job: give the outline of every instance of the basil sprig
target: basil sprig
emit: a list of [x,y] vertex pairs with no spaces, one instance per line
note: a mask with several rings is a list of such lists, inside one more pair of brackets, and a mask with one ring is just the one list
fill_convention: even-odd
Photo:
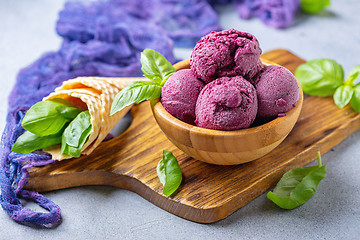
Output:
[[62,99],[52,99],[54,100],[42,101],[37,103],[32,106],[25,115],[22,124],[27,131],[19,137],[12,147],[12,151],[23,154],[27,154],[33,151],[46,148],[61,143],[61,153],[76,157],[80,157],[82,148],[91,132],[92,127],[90,119],[91,119],[89,112],[81,109]]
[[318,156],[318,166],[297,168],[291,170],[284,174],[274,189],[272,193],[270,190],[267,195],[267,198],[274,202],[278,206],[285,209],[293,209],[303,204],[311,198],[316,191],[317,187],[320,182],[326,175],[326,166],[321,164],[321,157],[320,152],[317,152]]
[[135,103],[139,103],[148,100],[157,98],[161,96],[161,90],[163,86],[167,80],[175,71],[175,69],[167,59],[159,53],[153,50],[149,49],[145,49],[141,54],[140,60],[142,65],[141,69],[145,77],[152,81],[137,81],[130,84],[119,92],[115,97],[111,107],[110,116],[121,110],[125,107]]
[[33,105],[27,112],[22,121],[22,125],[24,129],[30,132],[39,136],[45,136],[57,134],[64,126],[68,122],[75,117],[82,111],[80,108],[76,107],[69,102],[62,99],[53,99],[46,101],[41,101]]
[[353,68],[344,82],[344,72],[343,67],[334,60],[326,59],[315,59],[300,65],[296,70],[295,75],[302,87],[305,93],[311,95],[322,97],[333,95],[333,98],[336,105],[342,108],[349,103],[355,111],[360,112],[360,83],[356,84],[356,80],[360,75],[360,65]]
[[301,3],[301,7],[302,11],[307,12],[305,13],[315,14],[320,12],[325,8],[330,5],[330,0],[301,0],[300,3]]
[[61,154],[66,154],[75,157],[80,157],[82,148],[91,132],[92,127],[91,122],[91,117],[89,111],[84,111],[79,114],[76,117],[68,126],[64,131],[62,135],[61,144]]
[[157,166],[157,174],[160,181],[163,185],[163,194],[167,196],[171,195],[177,190],[181,183],[182,179],[182,175],[181,170],[176,158],[174,156],[170,151],[164,150],[163,151],[163,157],[159,162]]
[[130,105],[134,103],[138,103],[151,99],[160,97],[161,93],[162,86],[156,84],[152,82],[146,81],[137,81],[130,84],[123,89],[118,93],[114,99],[113,104],[112,102],[111,115],[112,115],[119,111],[125,107]]

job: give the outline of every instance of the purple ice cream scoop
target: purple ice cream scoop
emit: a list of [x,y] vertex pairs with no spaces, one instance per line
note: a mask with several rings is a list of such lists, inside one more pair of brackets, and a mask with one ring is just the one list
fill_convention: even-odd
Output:
[[217,79],[206,85],[200,93],[196,105],[196,111],[195,109],[196,118],[195,122],[197,126],[204,128],[222,130],[235,130],[249,127],[256,117],[258,105],[256,91],[253,85],[242,77],[240,76],[236,76],[234,77],[224,77]]
[[254,79],[254,82],[257,93],[258,101],[258,113],[257,115],[259,119],[269,120],[278,116],[285,116],[285,113],[291,109],[295,106],[299,99],[299,87],[296,79],[292,73],[287,69],[281,66],[276,65],[272,65],[266,67],[262,69]]
[[195,108],[197,99],[200,92],[205,85],[202,81],[198,79],[190,69],[184,69],[176,72],[168,79],[162,89],[161,102],[164,106],[165,110],[175,117],[185,122],[190,124],[194,124],[195,118]]
[[230,77],[240,75],[247,79],[250,79],[255,76],[258,71],[263,67],[259,57],[262,51],[256,38],[249,33],[238,31],[234,29],[230,29],[219,32],[213,32],[201,38],[199,42],[198,41],[192,52],[190,60],[190,65],[196,76],[205,82],[208,83],[220,77]]

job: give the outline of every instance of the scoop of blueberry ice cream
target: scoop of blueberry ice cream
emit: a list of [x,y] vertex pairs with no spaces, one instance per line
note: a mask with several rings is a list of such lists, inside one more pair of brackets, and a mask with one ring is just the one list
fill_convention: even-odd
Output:
[[263,67],[259,57],[262,51],[256,38],[252,34],[238,31],[234,29],[230,29],[219,32],[213,32],[201,38],[199,42],[196,45],[192,52],[190,60],[190,65],[196,76],[205,82],[208,83],[218,78],[226,76],[230,77],[239,75],[248,80],[255,76],[258,71]]

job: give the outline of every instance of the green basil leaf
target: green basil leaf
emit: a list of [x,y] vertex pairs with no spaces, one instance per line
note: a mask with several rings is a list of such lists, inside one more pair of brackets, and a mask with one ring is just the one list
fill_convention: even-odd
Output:
[[341,108],[342,108],[347,105],[350,101],[352,97],[354,91],[352,87],[348,85],[343,85],[336,89],[335,93],[334,93],[333,97],[335,104]]
[[161,96],[161,93],[162,87],[152,82],[146,81],[137,81],[130,84],[120,91],[115,97],[111,107],[110,115],[112,115],[121,110],[125,107],[130,105],[134,103],[138,103],[142,102],[146,100],[157,98]]
[[22,121],[22,125],[24,129],[35,134],[39,136],[45,136],[57,134],[63,128],[65,124],[76,116],[81,110],[70,103],[64,100],[60,99],[52,99],[54,100],[41,101],[33,105],[27,112],[24,117]]
[[65,130],[63,134],[63,136],[65,136],[66,143],[71,146],[76,147],[78,147],[80,143],[80,140],[84,131],[90,127],[91,129],[91,117],[88,111],[83,111],[85,112],[80,113],[69,125]]
[[64,131],[62,135],[61,144],[61,154],[66,154],[75,157],[80,157],[82,148],[91,132],[92,128],[91,121],[91,117],[88,111],[83,111],[72,121],[70,123],[68,127]]
[[355,111],[360,113],[360,84],[357,84],[354,88],[354,92],[352,97],[350,101],[350,103],[352,107]]
[[162,159],[158,162],[157,169],[157,175],[162,185],[165,185],[166,181],[166,177],[165,168],[164,161]]
[[41,137],[34,134],[28,131],[25,131],[22,135],[18,137],[17,141],[16,141],[11,150],[15,152],[23,154],[27,154],[39,149],[41,149],[57,144],[61,143],[61,135],[58,134],[54,135],[45,136]]
[[144,74],[144,76],[151,80],[158,85],[159,85],[163,86],[167,79],[176,71],[175,69],[169,61],[163,56],[159,53],[153,50],[149,49],[145,49],[141,54],[141,58],[140,59],[142,66],[141,70]]
[[73,120],[77,115],[83,111],[84,110],[80,108],[75,106],[68,101],[67,101],[63,99],[53,99],[49,101],[51,101],[59,103],[58,107],[57,105],[56,108],[56,109],[60,115],[66,119],[71,120]]
[[302,11],[307,12],[305,13],[315,14],[320,12],[325,8],[330,5],[330,0],[301,0],[301,7]]
[[358,65],[352,69],[349,74],[348,77],[347,77],[345,82],[349,83],[348,84],[352,86],[354,85],[357,78],[359,77],[360,73],[360,65]]
[[300,65],[296,70],[295,75],[297,79],[300,83],[305,93],[311,95],[323,97],[324,96],[328,96],[334,94],[335,90],[343,84],[344,76],[344,71],[341,65],[333,60],[327,59],[315,59]]
[[88,136],[89,136],[92,130],[90,126],[84,133],[84,134],[82,135],[86,137],[82,137],[81,140],[80,144],[78,147],[74,147],[67,144],[66,144],[66,140],[63,135],[62,140],[62,142],[65,142],[65,144],[62,144],[61,146],[61,150],[62,154],[69,155],[76,158],[80,157],[81,155],[82,148],[86,141]]
[[164,150],[163,151],[163,156],[162,160],[160,160],[157,166],[157,174],[160,181],[163,185],[163,193],[164,195],[169,196],[172,194],[177,190],[181,183],[182,179],[182,175],[181,170],[176,158],[173,155],[170,151]]
[[270,190],[267,195],[267,198],[273,201],[277,205],[282,208],[287,209],[292,209],[297,207],[303,204],[311,198],[316,191],[317,187],[320,182],[326,175],[326,166],[321,164],[321,156],[319,151],[318,154],[318,166],[297,168],[291,170],[284,174],[283,176],[276,186],[272,193]]
[[64,117],[63,118],[55,108],[59,105],[51,101],[42,101],[33,105],[27,112],[24,117],[22,121],[22,125],[24,129],[29,131],[39,136],[44,136],[56,134],[60,131],[67,121]]

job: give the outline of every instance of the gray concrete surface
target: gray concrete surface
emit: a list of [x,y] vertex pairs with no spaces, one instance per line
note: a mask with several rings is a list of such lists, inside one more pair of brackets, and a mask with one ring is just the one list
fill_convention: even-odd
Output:
[[[177,217],[151,204],[136,194],[125,190],[102,186],[81,187],[56,191],[44,194],[62,208],[62,222],[56,229],[34,229],[18,224],[10,219],[4,212],[0,210],[0,239],[154,239],[359,239],[360,227],[360,132],[358,131],[323,156],[323,161],[328,167],[327,177],[320,183],[317,193],[305,205],[290,211],[281,210],[266,198],[265,194],[260,196],[227,218],[214,224],[199,224]],[[347,73],[356,65],[360,63],[360,29],[358,25],[360,21],[360,2],[356,0],[333,0],[330,8],[319,16],[298,15],[294,26],[285,30],[278,30],[267,27],[256,19],[245,21],[240,20],[231,6],[220,8],[220,21],[224,28],[232,27],[253,33],[259,39],[263,52],[276,48],[286,48],[307,60],[315,58],[333,58],[343,65]],[[4,129],[7,106],[7,97],[12,87],[18,70],[32,62],[44,52],[58,49],[61,39],[55,34],[54,27],[58,11],[62,8],[64,1],[38,0],[0,0],[0,84],[0,128]],[[190,49],[176,49],[176,56],[184,58],[189,57]],[[27,207],[39,209],[35,204],[26,203]]]

